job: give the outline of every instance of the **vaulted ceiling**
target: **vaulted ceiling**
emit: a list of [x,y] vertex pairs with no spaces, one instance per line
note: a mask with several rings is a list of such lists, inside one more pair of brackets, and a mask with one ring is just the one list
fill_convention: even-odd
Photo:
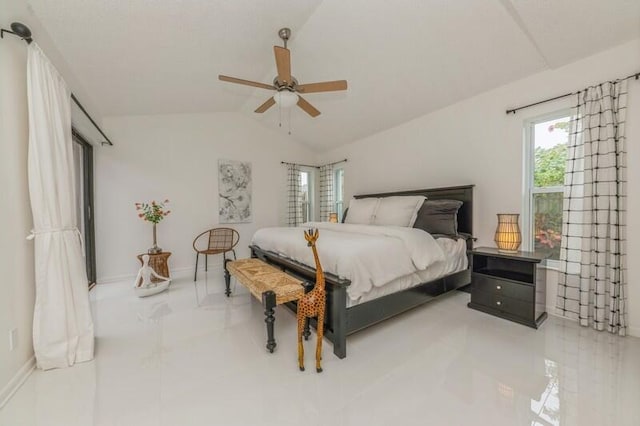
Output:
[[[465,98],[549,68],[555,68],[640,36],[640,1],[636,0],[320,0],[29,0],[30,5],[102,115],[116,115],[240,111],[271,127],[290,127],[295,138],[321,152],[410,120]],[[294,31],[290,44],[293,74],[301,82],[348,79],[348,92],[311,94],[305,97],[323,113],[313,120],[297,108],[281,113],[275,107],[260,115],[252,111],[271,95],[269,91],[219,82],[218,73],[269,83],[276,74],[272,46],[281,44],[276,31],[285,25]]]

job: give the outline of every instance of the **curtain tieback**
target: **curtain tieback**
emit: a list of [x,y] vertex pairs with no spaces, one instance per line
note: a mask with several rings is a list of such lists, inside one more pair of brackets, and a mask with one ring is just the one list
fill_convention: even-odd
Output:
[[33,240],[37,234],[38,235],[50,233],[65,232],[75,232],[77,235],[80,241],[83,257],[85,256],[85,250],[83,237],[81,231],[76,227],[64,227],[62,228],[46,228],[35,230],[31,228],[30,233],[26,238],[28,240]]

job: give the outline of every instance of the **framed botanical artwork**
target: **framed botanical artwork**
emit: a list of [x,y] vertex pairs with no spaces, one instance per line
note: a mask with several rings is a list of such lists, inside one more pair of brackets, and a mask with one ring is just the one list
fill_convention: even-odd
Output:
[[219,223],[247,223],[252,222],[252,172],[251,163],[231,160],[224,160],[220,159],[218,163],[219,193]]

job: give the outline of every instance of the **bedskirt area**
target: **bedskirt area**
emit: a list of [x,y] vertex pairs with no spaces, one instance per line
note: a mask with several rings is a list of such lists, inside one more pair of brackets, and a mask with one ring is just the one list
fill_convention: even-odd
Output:
[[[433,281],[467,269],[468,267],[467,245],[465,240],[461,238],[457,240],[446,238],[440,238],[436,240],[445,253],[445,260],[441,262],[437,262],[433,264],[426,269],[398,278],[382,286],[373,288],[365,294],[357,299],[347,298],[347,307],[351,307],[363,303],[417,286],[421,284]],[[347,288],[347,294],[350,292]]]

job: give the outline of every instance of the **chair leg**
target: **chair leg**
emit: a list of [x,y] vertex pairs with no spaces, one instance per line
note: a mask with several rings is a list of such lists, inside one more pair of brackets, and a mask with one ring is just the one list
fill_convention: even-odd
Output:
[[198,289],[197,285],[197,281],[195,279],[194,282],[194,287],[196,299],[196,303],[198,307],[200,306],[199,301]]
[[194,275],[194,282],[197,281],[198,262],[199,257],[199,253],[197,251],[196,256],[196,261]]
[[208,270],[208,256],[209,255],[205,254],[205,272],[209,271]]

